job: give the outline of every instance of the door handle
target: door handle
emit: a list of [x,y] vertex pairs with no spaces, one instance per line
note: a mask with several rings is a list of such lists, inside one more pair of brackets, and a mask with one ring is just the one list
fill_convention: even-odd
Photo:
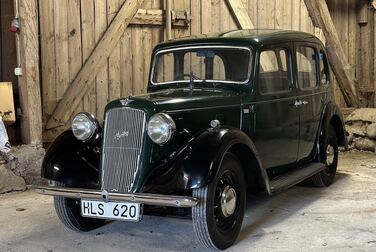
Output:
[[296,108],[302,106],[302,101],[300,100],[295,100],[294,104],[293,104]]
[[302,106],[303,105],[307,105],[308,103],[308,101],[296,100],[295,99],[293,106],[298,107]]

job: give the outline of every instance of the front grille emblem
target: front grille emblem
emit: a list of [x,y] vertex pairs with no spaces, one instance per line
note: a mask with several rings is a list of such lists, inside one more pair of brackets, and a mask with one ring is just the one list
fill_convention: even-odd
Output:
[[120,101],[123,106],[127,106],[128,105],[132,102],[134,101],[128,98],[125,99],[121,100]]
[[115,140],[120,140],[121,138],[128,137],[129,135],[129,131],[123,131],[121,132],[119,131],[115,134],[114,139]]

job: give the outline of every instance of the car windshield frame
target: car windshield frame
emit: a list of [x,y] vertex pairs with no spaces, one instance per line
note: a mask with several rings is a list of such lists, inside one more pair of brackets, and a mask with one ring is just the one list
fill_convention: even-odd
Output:
[[247,79],[241,82],[239,81],[220,80],[204,79],[194,79],[192,83],[220,83],[231,84],[246,85],[250,83],[252,71],[253,56],[254,56],[253,52],[250,48],[246,46],[228,45],[199,45],[195,46],[182,46],[174,48],[160,49],[154,54],[153,59],[152,66],[149,79],[150,83],[154,86],[162,86],[171,84],[184,83],[188,84],[192,81],[188,79],[186,80],[177,80],[161,82],[153,82],[154,72],[156,68],[157,60],[158,55],[177,51],[181,51],[195,49],[237,49],[246,50],[249,54],[249,62],[248,66]]

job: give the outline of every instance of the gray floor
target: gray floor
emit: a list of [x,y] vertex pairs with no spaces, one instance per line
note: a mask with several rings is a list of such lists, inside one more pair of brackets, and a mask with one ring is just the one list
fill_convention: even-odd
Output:
[[[337,251],[376,251],[376,154],[351,152],[341,155],[340,168],[336,181],[331,187],[323,189],[296,186],[281,194],[271,197],[263,196],[249,197],[245,220],[238,242],[228,251],[320,251],[324,250]],[[113,222],[97,230],[88,233],[80,234],[66,230],[59,222],[54,212],[51,198],[39,195],[32,190],[21,193],[13,193],[0,196],[0,251],[201,251],[205,250],[196,243],[191,221],[182,219],[155,217],[146,217],[139,223]]]

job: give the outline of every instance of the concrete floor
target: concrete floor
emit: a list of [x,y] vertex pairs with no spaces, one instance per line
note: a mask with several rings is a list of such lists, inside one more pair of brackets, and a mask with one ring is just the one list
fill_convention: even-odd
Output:
[[[324,250],[335,251],[376,251],[376,155],[370,153],[351,152],[340,155],[339,172],[335,183],[329,188],[313,188],[296,186],[278,195],[271,197],[262,195],[255,197],[249,197],[244,223],[238,242],[228,251],[320,251]],[[13,193],[0,196],[0,251],[157,251],[204,251],[196,242],[192,226],[190,220],[172,218],[152,217],[145,216],[142,222],[138,223],[122,222],[113,222],[92,232],[79,234],[65,229],[59,222],[55,214],[52,203],[52,198],[36,194],[33,190],[20,193]]]

